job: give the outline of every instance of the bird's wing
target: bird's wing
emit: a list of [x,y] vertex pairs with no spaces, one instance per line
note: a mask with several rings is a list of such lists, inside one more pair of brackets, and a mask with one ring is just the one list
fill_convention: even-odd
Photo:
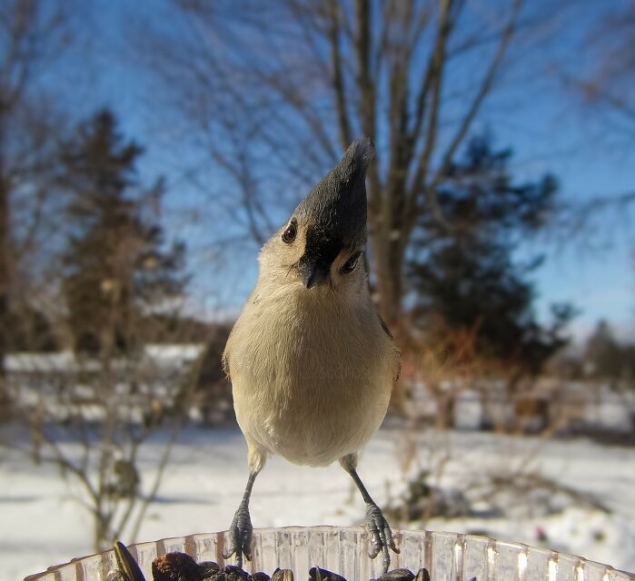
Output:
[[395,372],[393,380],[393,386],[397,383],[400,377],[401,373],[401,358],[399,357],[396,371]]
[[225,373],[228,380],[231,380],[230,370],[229,357],[229,353],[227,349],[223,352],[221,363],[222,361],[222,366],[224,373]]
[[[390,330],[385,322],[379,313],[377,313],[378,318],[381,326],[385,334],[394,342],[394,338]],[[399,357],[397,369],[394,378],[395,385],[399,379],[401,371],[401,361]]]
[[383,319],[379,313],[377,313],[381,326],[386,335],[388,335],[391,339],[395,339],[394,338],[388,327]]

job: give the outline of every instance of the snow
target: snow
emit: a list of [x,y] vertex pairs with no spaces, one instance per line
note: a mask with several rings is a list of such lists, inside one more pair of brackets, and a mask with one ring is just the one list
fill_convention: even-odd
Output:
[[[4,365],[7,372],[31,374],[33,373],[58,372],[73,373],[91,371],[100,371],[101,365],[97,359],[78,358],[72,350],[60,351],[62,352],[40,354],[30,353],[14,353],[4,356]],[[197,360],[205,350],[205,345],[199,344],[158,344],[156,345],[144,345],[142,353],[142,358],[145,363],[164,367],[182,366]],[[128,368],[129,364],[127,360],[114,360],[114,367]]]
[[205,349],[205,345],[195,344],[175,344],[173,345],[149,345],[145,346],[145,353],[150,359],[158,361],[174,361],[179,363],[192,362],[199,358]]
[[4,357],[4,365],[7,372],[46,372],[62,370],[75,370],[76,365],[76,359],[74,354],[70,349],[62,352],[46,354],[20,353],[11,354]]
[[[576,554],[629,571],[635,571],[635,448],[601,446],[585,439],[568,440],[545,440],[535,437],[512,438],[477,432],[438,433],[431,431],[415,435],[396,429],[383,429],[368,446],[360,461],[359,473],[380,506],[403,491],[405,474],[415,468],[442,466],[438,485],[457,488],[485,472],[503,471],[528,463],[545,475],[581,492],[592,494],[610,509],[609,513],[575,503],[563,503],[561,511],[520,513],[511,518],[477,518],[435,519],[426,523],[429,529],[462,532],[482,531],[503,540],[526,542]],[[35,466],[24,457],[3,449],[0,453],[0,578],[18,579],[91,552],[91,518],[75,497],[77,490],[71,481],[63,480],[53,465]],[[194,533],[226,530],[239,503],[246,479],[246,447],[240,431],[233,428],[217,429],[189,426],[173,450],[171,466],[164,479],[157,502],[151,505],[137,541],[146,541]],[[295,466],[274,456],[256,481],[251,504],[252,521],[257,529],[263,527],[360,524],[364,513],[363,502],[345,472],[336,464],[322,470]],[[142,476],[149,482],[163,439],[161,435],[143,450],[141,460]]]

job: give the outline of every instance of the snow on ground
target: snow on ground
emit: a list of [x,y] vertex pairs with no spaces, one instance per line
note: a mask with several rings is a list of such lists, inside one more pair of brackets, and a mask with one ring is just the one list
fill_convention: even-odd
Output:
[[[624,570],[635,571],[635,448],[603,447],[582,439],[567,441],[545,441],[535,438],[507,438],[486,433],[423,434],[414,439],[397,429],[384,429],[374,438],[360,460],[359,473],[380,506],[404,489],[404,465],[423,467],[449,451],[440,482],[445,486],[457,486],[484,472],[504,469],[527,461],[544,474],[580,491],[591,493],[612,510],[608,513],[571,504],[563,512],[546,516],[529,514],[510,519],[488,518],[435,519],[427,523],[429,529],[463,532],[480,531],[504,540],[541,544],[607,563]],[[26,458],[0,451],[0,578],[17,579],[91,552],[91,523],[87,511],[73,498],[74,488],[51,466],[34,466]],[[171,466],[163,481],[157,502],[150,507],[138,541],[203,532],[226,530],[240,501],[246,478],[246,447],[239,430],[190,427],[184,432],[173,452]],[[318,469],[294,466],[279,458],[272,458],[257,480],[251,502],[252,523],[257,527],[359,524],[364,514],[363,502],[338,464]],[[142,468],[147,476],[153,469],[153,460],[160,451],[160,440],[143,451]],[[415,456],[404,453],[413,441]],[[543,541],[539,541],[537,531],[541,530]]]

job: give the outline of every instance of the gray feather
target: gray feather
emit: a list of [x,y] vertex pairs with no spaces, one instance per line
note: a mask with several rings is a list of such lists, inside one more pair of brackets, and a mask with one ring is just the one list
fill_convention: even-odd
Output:
[[365,246],[367,236],[367,206],[365,180],[367,168],[374,155],[374,149],[367,137],[356,141],[350,145],[340,162],[319,182],[297,208],[294,214],[312,224],[313,235],[318,238],[327,238],[341,247],[352,248]]

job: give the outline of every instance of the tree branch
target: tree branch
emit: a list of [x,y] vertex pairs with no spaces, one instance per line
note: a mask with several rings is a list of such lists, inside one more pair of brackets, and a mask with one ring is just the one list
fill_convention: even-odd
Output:
[[[509,44],[516,28],[517,19],[523,4],[524,0],[515,0],[509,19],[502,32],[499,44],[478,91],[469,106],[457,130],[444,153],[440,164],[432,180],[426,186],[425,179],[429,172],[430,160],[433,147],[426,146],[425,152],[415,174],[411,187],[410,202],[408,209],[408,216],[414,216],[419,197],[423,194],[437,222],[445,228],[449,227],[438,204],[436,197],[436,189],[449,167],[458,147],[463,141],[485,98],[489,94]],[[434,147],[434,134],[428,140]],[[410,219],[410,228],[414,227],[414,221]],[[431,120],[436,125],[436,118]],[[435,88],[435,95],[439,86]],[[433,105],[433,109],[438,108]]]
[[340,14],[336,0],[329,0],[328,4],[330,20],[329,21],[328,38],[330,45],[330,53],[335,101],[338,118],[339,129],[341,148],[346,149],[352,140],[351,125],[349,119],[348,109],[346,99],[346,91],[343,78],[342,65],[342,58],[340,50],[340,25],[339,27]]
[[371,6],[369,0],[355,0],[355,11],[357,23],[357,27],[354,44],[358,68],[357,85],[360,103],[360,114],[362,131],[372,142],[376,142],[375,121],[375,88],[370,70],[371,66],[370,60],[371,56]]
[[447,170],[458,147],[462,142],[485,98],[492,88],[496,75],[505,55],[508,46],[515,31],[517,19],[523,4],[525,0],[515,0],[510,17],[503,31],[498,48],[489,66],[480,88],[475,96],[454,137],[451,141],[443,156],[443,160],[431,184],[433,190],[438,184]]
[[[448,40],[452,29],[452,23],[450,19],[450,14],[452,6],[452,0],[444,0],[439,18],[439,32],[424,84],[424,88],[427,94],[427,85],[433,87],[432,100],[426,130],[426,138],[422,154],[417,165],[404,208],[404,222],[407,232],[411,229],[414,223],[414,215],[421,186],[429,170],[431,159],[436,143],[441,104],[441,99],[446,52]],[[429,198],[430,210],[439,223],[445,223],[442,212],[434,195]],[[421,118],[417,118],[416,123],[417,127],[421,125]]]

